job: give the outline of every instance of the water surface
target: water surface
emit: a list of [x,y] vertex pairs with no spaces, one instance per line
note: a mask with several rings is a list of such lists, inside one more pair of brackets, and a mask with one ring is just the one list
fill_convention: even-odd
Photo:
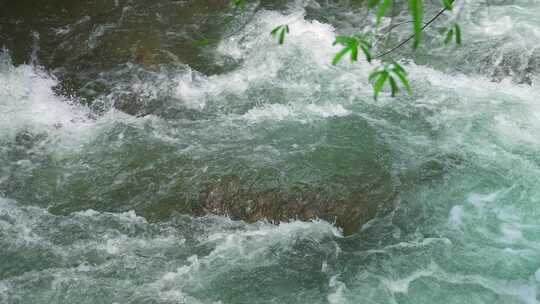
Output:
[[[331,65],[334,38],[364,24],[362,9],[347,4],[264,2],[250,4],[243,13],[236,12],[222,1],[118,1],[53,1],[39,6],[26,1],[0,4],[0,44],[5,45],[0,58],[0,303],[538,303],[540,299],[540,189],[540,90],[538,86],[540,71],[540,5],[533,1],[469,1],[460,3],[464,43],[461,48],[443,47],[435,29],[427,37],[426,45],[415,53],[406,48],[395,55],[409,71],[414,93],[391,98],[386,92],[375,102],[366,76],[371,67],[366,63]],[[286,23],[292,28],[285,45],[280,47],[268,33],[274,26]],[[409,33],[407,27],[399,28],[390,43]],[[308,221],[315,213],[324,219]],[[273,216],[273,223],[257,219]]]

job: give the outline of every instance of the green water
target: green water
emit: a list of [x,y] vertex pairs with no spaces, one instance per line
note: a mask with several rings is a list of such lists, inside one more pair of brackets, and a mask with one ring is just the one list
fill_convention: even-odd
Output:
[[[391,98],[387,92],[375,102],[366,76],[371,67],[367,63],[329,65],[335,50],[331,45],[337,33],[347,33],[364,22],[361,12],[347,3],[264,1],[250,5],[239,15],[221,1],[58,1],[38,5],[25,1],[0,3],[0,45],[6,45],[0,56],[0,303],[487,303],[540,303],[540,88],[540,4],[535,1],[461,1],[462,48],[442,47],[435,30],[426,37],[426,45],[414,54],[406,48],[397,55],[409,72],[414,93]],[[293,199],[315,210],[328,218],[314,221],[293,220],[276,225],[265,221],[246,222],[236,219],[256,217],[247,210],[252,202],[266,202],[269,212],[291,212]],[[280,47],[268,34],[275,25],[288,23],[292,29],[285,45]],[[408,34],[408,28],[400,28],[390,42]]]

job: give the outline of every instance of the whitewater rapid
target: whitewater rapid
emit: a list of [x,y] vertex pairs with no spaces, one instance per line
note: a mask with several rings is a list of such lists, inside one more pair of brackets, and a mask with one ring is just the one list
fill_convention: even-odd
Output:
[[[461,6],[464,45],[460,48],[442,48],[435,37],[428,36],[427,45],[414,55],[405,49],[399,58],[409,72],[413,93],[392,98],[385,91],[376,102],[366,76],[372,66],[366,63],[331,65],[335,35],[350,30],[357,17],[344,14],[339,24],[308,18],[310,9],[323,14],[326,8],[291,6],[284,10],[259,10],[249,17],[243,28],[224,29],[223,39],[203,52],[225,71],[208,75],[184,64],[122,64],[86,80],[84,91],[104,83],[110,86],[90,99],[58,94],[59,77],[39,64],[14,64],[7,49],[0,56],[0,303],[463,303],[540,303],[540,99],[539,74],[534,62],[540,40],[539,4],[531,1],[486,4],[470,0]],[[245,223],[223,215],[198,214],[192,204],[211,183],[221,183],[214,195],[247,183],[258,190],[305,187],[337,205],[348,200],[381,208],[352,235],[347,235],[331,220]],[[90,31],[90,49],[98,49],[107,34],[126,20]],[[292,28],[285,45],[280,47],[268,34],[274,26],[286,23]],[[136,0],[125,14],[139,10]],[[166,15],[164,9],[156,20],[161,25]]]

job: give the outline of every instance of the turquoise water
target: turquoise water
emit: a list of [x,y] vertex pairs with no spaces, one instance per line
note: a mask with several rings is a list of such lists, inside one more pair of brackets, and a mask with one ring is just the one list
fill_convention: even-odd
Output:
[[[30,30],[30,38],[9,40],[6,31],[0,34],[7,46],[0,57],[0,303],[460,303],[538,303],[540,299],[540,152],[540,21],[537,1],[460,2],[464,46],[443,48],[435,31],[428,36],[426,45],[415,54],[405,49],[397,55],[409,72],[414,93],[391,98],[387,92],[375,102],[366,76],[371,67],[367,63],[329,65],[335,50],[331,45],[337,33],[345,33],[363,22],[361,15],[349,14],[349,4],[301,3],[289,4],[263,3],[250,5],[245,13],[230,20],[231,9],[214,2],[166,2],[122,1],[70,8],[54,18],[37,19],[35,27],[22,23],[13,34]],[[199,206],[200,201],[242,204],[265,192],[287,193],[302,186],[306,200],[327,204],[331,215],[375,208],[346,234],[331,219],[274,223],[240,221],[235,209],[226,213],[214,204]],[[267,33],[276,25],[288,23],[292,29],[285,45],[280,47]],[[1,21],[26,18],[13,6],[13,16],[3,15]],[[27,14],[35,18],[51,13],[45,9]],[[210,43],[193,43],[208,35]],[[408,28],[399,29],[396,35],[406,36]]]

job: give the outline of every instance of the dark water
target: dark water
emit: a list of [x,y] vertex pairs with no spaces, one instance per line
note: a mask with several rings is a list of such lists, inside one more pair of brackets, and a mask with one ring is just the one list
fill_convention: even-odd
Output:
[[[539,208],[540,148],[540,93],[537,82],[540,69],[540,6],[535,1],[462,2],[459,6],[465,44],[461,48],[443,47],[435,29],[428,33],[426,45],[414,55],[406,48],[395,55],[408,69],[414,90],[413,95],[383,96],[375,102],[366,76],[371,67],[367,63],[329,65],[335,50],[331,45],[337,33],[349,33],[365,23],[362,7],[347,3],[264,1],[250,4],[243,13],[234,10],[224,1],[117,1],[5,1],[0,3],[0,44],[6,46],[0,58],[0,303],[536,303],[540,301]],[[288,22],[292,32],[282,47],[268,34],[274,26]],[[408,27],[398,28],[390,43],[408,34]],[[258,219],[269,218],[275,225]]]

